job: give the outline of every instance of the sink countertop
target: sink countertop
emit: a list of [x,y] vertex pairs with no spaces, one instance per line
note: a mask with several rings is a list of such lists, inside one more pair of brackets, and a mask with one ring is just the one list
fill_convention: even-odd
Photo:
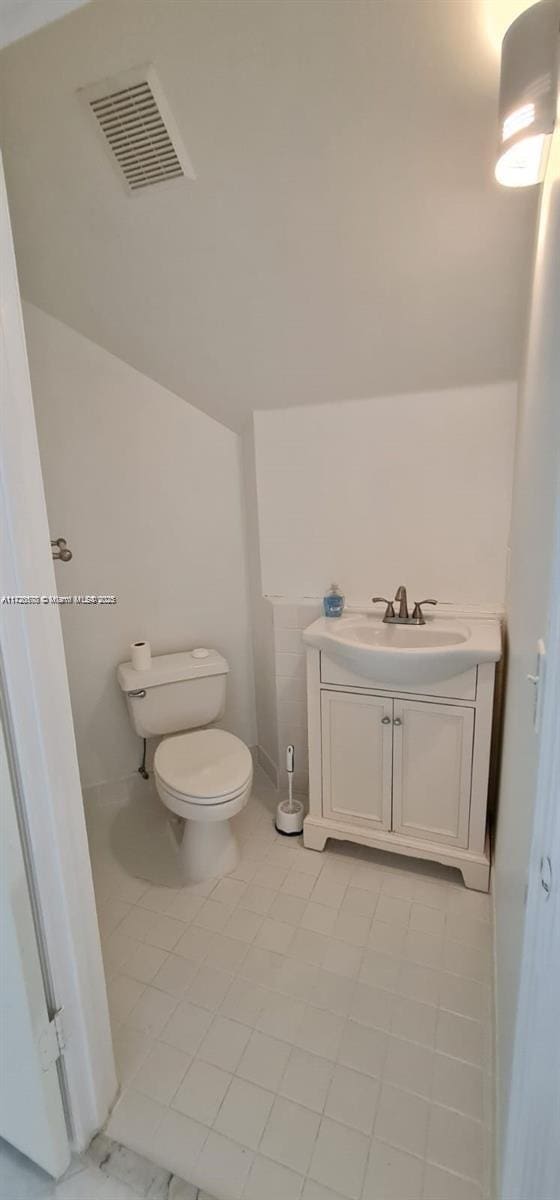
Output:
[[351,612],[337,619],[321,617],[304,630],[303,639],[306,644],[324,651],[346,663],[352,670],[368,678],[398,686],[407,682],[411,684],[431,684],[450,678],[483,663],[499,661],[502,655],[502,638],[499,618],[426,615],[425,625],[384,623],[380,613]]

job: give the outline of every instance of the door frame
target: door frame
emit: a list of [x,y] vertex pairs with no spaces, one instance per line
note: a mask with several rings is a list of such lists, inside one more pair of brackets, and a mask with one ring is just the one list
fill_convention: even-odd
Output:
[[[533,834],[528,874],[528,884],[511,1081],[501,1174],[501,1200],[536,1200],[556,1194],[560,1175],[560,1146],[557,1126],[560,1109],[560,1047],[557,1028],[557,1014],[560,1007],[560,814],[558,810],[560,791],[560,740],[558,734],[558,714],[560,710],[560,486],[557,497],[550,593],[544,689],[540,704],[541,728]],[[551,867],[550,892],[543,891],[542,861],[548,857]]]
[[[105,1122],[117,1092],[106,989],[76,751],[60,619],[57,605],[43,604],[35,606],[0,606],[0,641],[3,695],[8,717],[8,736],[17,774],[20,803],[19,819],[33,888],[37,930],[50,1008],[62,1009],[66,1044],[61,1061],[61,1080],[72,1144],[80,1152]],[[1,316],[6,353],[2,364],[2,438],[0,442],[0,520],[3,530],[0,549],[1,592],[5,595],[57,595],[52,557],[17,275],[4,177],[0,158],[0,252]]]

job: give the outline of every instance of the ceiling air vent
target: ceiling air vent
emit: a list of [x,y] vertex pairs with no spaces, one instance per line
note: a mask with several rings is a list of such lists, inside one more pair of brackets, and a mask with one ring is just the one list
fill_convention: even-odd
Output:
[[153,67],[146,66],[133,69],[79,91],[95,120],[116,167],[129,192],[134,193],[152,186],[184,178],[194,179],[195,175],[189,157],[162,91],[159,81]]

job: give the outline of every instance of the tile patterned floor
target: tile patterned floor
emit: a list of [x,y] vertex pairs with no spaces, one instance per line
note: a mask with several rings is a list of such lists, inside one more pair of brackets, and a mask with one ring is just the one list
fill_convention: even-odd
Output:
[[[251,802],[236,821],[243,852],[238,869],[226,879],[192,887],[164,887],[165,857],[172,854],[158,800],[136,781],[87,793],[86,803],[115,1047],[122,1092],[107,1128],[110,1136],[224,1200],[489,1200],[492,1078],[490,898],[465,889],[458,873],[340,843],[317,854],[275,834],[271,817],[276,796],[266,778],[259,774]],[[149,836],[155,863],[147,876],[145,840]]]

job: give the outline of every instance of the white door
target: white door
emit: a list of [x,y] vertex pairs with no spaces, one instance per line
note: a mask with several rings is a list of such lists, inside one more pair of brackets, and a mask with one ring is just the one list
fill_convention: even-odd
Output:
[[[0,649],[3,702],[8,716],[7,733],[10,756],[17,764],[17,799],[35,912],[40,912],[41,957],[51,1010],[63,1007],[67,1041],[64,1056],[64,1101],[70,1116],[73,1146],[82,1151],[106,1120],[117,1089],[105,983],[77,761],[59,612],[56,604],[3,604],[0,600]],[[0,594],[7,596],[51,596],[57,592],[39,457],[16,268],[2,166],[0,161]],[[9,850],[4,882],[3,975],[2,984],[16,986],[18,958],[26,990],[18,1000],[7,990],[4,997],[12,1015],[2,1023],[8,1066],[14,1067],[10,1055],[17,1052],[21,1083],[26,1078],[26,1113],[22,1111],[13,1076],[0,1097],[5,1103],[0,1132],[57,1175],[67,1162],[56,1143],[57,1105],[44,1097],[49,1084],[35,1073],[36,1035],[44,1013],[37,973],[31,969],[31,932],[23,912],[29,900],[15,854]],[[48,1118],[52,1141],[48,1155],[39,1113]]]
[[322,690],[321,697],[323,791],[323,816],[387,830],[391,824],[392,721],[393,715],[393,702],[390,698]]
[[394,700],[393,797],[393,830],[411,837],[466,847],[468,843],[474,722],[474,709],[409,700]]
[[21,1151],[53,1176],[61,1176],[70,1162],[70,1152],[56,1062],[56,1036],[49,1020],[31,904],[16,812],[16,799],[8,758],[4,729],[0,721],[0,827],[1,849],[0,910],[0,1136]]

